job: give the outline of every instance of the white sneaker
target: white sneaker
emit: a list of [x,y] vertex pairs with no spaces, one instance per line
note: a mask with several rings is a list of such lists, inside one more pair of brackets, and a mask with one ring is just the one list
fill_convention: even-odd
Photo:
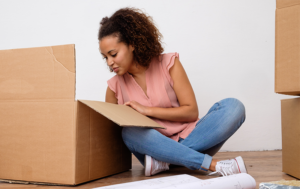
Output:
[[216,167],[216,171],[209,174],[207,175],[211,175],[216,173],[220,176],[226,176],[241,173],[247,173],[247,170],[243,160],[241,156],[239,156],[233,159],[227,160],[225,160],[217,162]]
[[146,155],[145,156],[144,162],[145,166],[145,176],[149,176],[154,175],[160,172],[164,171],[169,170],[169,167],[170,163],[168,163],[156,160],[150,156]]

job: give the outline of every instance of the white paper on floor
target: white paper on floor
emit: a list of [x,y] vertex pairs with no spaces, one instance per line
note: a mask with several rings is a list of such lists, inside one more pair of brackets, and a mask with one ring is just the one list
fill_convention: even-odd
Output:
[[255,179],[251,175],[244,173],[237,174],[228,176],[214,178],[210,179],[202,180],[190,175],[186,174],[158,178],[145,180],[126,183],[107,186],[94,188],[92,189],[142,189],[140,188],[147,189],[177,189],[181,188],[196,189],[214,189],[218,188],[227,189],[256,189],[256,184]]

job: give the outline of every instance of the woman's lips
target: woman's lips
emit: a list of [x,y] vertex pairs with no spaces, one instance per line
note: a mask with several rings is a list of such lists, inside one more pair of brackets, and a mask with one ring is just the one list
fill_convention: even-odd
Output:
[[113,72],[116,72],[120,69],[117,67],[112,69],[115,71]]

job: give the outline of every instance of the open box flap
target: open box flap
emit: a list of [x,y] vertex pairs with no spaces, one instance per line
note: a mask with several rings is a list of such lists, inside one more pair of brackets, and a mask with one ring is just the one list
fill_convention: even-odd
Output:
[[150,127],[148,128],[161,128],[165,129],[165,128],[146,116],[143,115],[133,109],[132,108],[125,105],[120,105],[109,103],[98,101],[82,100],[78,100],[104,116],[110,120],[114,122],[120,126],[126,127],[127,126]]

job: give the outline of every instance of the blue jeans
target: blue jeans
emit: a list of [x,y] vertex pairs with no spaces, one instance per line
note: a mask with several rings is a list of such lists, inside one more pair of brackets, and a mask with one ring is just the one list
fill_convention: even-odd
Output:
[[212,160],[212,156],[218,152],[222,146],[239,128],[245,120],[245,107],[240,101],[234,98],[226,98],[216,103],[209,109],[208,113],[197,122],[196,126],[190,134],[184,139],[180,138],[178,142],[175,141],[163,135],[156,130],[151,128],[129,127],[124,127],[122,133],[123,141],[131,152],[135,155],[142,165],[144,165],[144,159],[145,153],[157,160],[172,164],[184,166],[192,170],[196,170],[200,169],[206,171],[209,169]]

